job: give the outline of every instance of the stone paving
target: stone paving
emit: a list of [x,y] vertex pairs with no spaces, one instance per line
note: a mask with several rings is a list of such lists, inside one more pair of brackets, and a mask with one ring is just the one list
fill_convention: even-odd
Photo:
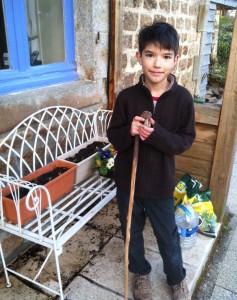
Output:
[[[124,253],[123,240],[120,231],[116,202],[112,201],[87,225],[78,232],[65,246],[62,254],[60,258],[62,274],[62,278],[65,288],[65,299],[87,299],[110,300],[123,299],[124,291]],[[145,235],[146,255],[153,268],[151,276],[152,280],[153,298],[155,300],[161,299],[166,300],[172,299],[172,295],[170,289],[167,285],[163,270],[162,263],[152,231],[150,224],[148,222],[145,229]],[[197,246],[192,249],[182,251],[185,268],[187,269],[187,277],[189,288],[193,290],[208,256],[214,241],[214,239],[198,235]],[[5,288],[5,278],[0,276],[0,299],[49,299],[49,296],[43,294],[29,287],[11,275],[12,288]],[[44,247],[38,246],[34,250],[20,257],[15,263],[16,268],[28,274],[33,274],[36,270],[45,255],[47,251]],[[55,284],[55,272],[52,259],[50,260],[45,271],[42,275],[40,281],[52,286]],[[129,299],[133,299],[132,292],[132,278],[129,276]],[[196,250],[202,248],[202,252]]]
[[[119,300],[124,298],[124,246],[120,230],[117,207],[115,201],[111,201],[103,210],[86,225],[65,245],[60,260],[65,299],[72,300],[82,299],[83,300]],[[236,279],[237,267],[236,249],[237,245],[237,230],[236,228],[230,242],[223,264],[222,272],[219,276],[212,295],[212,300],[225,299],[237,299],[237,283]],[[162,263],[152,231],[150,224],[147,222],[145,230],[145,235],[146,255],[151,264],[153,269],[151,274],[152,282],[153,300],[168,300],[172,299],[171,289],[167,286]],[[192,293],[204,268],[211,251],[215,239],[203,236],[199,234],[196,246],[191,249],[183,250],[183,255],[184,265],[187,271],[187,280],[189,288]],[[11,284],[11,288],[6,288],[4,275],[0,277],[0,299],[19,300],[42,300],[54,298],[24,283],[10,274]],[[44,247],[37,246],[30,252],[20,257],[14,264],[18,270],[24,271],[28,274],[33,274],[41,262],[47,251]],[[237,177],[237,161],[235,160],[232,179],[229,193],[232,201],[228,201],[228,205],[237,215],[237,201],[235,201],[237,193],[236,187]],[[53,264],[53,260],[50,260],[46,267],[45,272],[40,278],[40,282],[46,282],[50,286],[54,286],[56,273]],[[132,279],[130,275],[129,280],[129,299],[133,300],[132,289]]]

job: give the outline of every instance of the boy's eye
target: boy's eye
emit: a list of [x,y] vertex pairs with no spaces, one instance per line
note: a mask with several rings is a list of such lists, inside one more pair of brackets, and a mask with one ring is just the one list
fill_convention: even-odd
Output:
[[149,53],[148,53],[144,56],[149,57],[153,57],[153,54]]
[[169,55],[165,55],[164,58],[166,59],[170,59],[173,58]]

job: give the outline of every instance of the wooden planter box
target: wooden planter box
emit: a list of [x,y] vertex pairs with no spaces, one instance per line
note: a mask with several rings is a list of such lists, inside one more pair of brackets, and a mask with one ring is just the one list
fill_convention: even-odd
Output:
[[[22,180],[26,181],[30,181],[58,167],[64,167],[68,168],[68,170],[46,184],[45,185],[49,192],[51,197],[51,202],[55,201],[66,194],[72,190],[75,179],[76,166],[70,163],[63,161],[55,161],[39,169],[22,178]],[[10,194],[10,187],[6,186],[2,191],[3,211],[5,217],[14,224],[18,224],[17,216],[17,212],[14,200],[5,197]],[[26,201],[26,196],[19,199],[19,210],[20,214],[21,224],[25,223],[35,216],[35,210],[29,211],[26,206],[25,199]],[[46,193],[42,192],[41,199],[41,210],[45,209],[48,205]],[[33,202],[29,205],[33,207]]]
[[[61,160],[66,161],[71,164],[77,166],[75,181],[76,184],[79,183],[88,177],[92,175],[94,171],[93,171],[92,167],[94,162],[94,160],[96,153],[90,156],[84,160],[78,163],[68,162],[65,158],[72,157],[80,150],[87,147],[90,143],[91,144],[96,141],[109,143],[107,138],[105,137],[95,137],[88,141],[89,142],[84,143],[77,147],[58,157],[57,156],[57,160]],[[111,145],[110,143],[103,148],[103,150],[108,149]]]

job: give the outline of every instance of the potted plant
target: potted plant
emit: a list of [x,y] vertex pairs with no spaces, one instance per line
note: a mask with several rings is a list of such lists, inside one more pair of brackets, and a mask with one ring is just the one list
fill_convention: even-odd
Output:
[[[105,137],[99,137],[99,136],[93,138],[77,147],[58,157],[57,156],[57,160],[61,160],[70,162],[75,165],[75,163],[77,167],[75,181],[76,184],[79,183],[86,178],[92,175],[93,171],[92,166],[93,166],[94,158],[99,148],[105,149],[104,150],[109,148],[111,144],[109,143],[107,138]],[[87,156],[86,152],[85,154],[84,152],[82,156],[83,160],[77,161],[77,157],[76,156],[89,147],[91,147],[94,146],[94,151],[89,151]]]
[[[68,162],[60,161],[54,161],[45,166],[29,174],[21,179],[22,181],[26,181],[36,185],[44,185],[48,189],[51,198],[51,202],[55,201],[66,194],[72,190],[75,179],[76,166]],[[21,224],[23,224],[30,220],[35,214],[35,209],[29,210],[26,205],[26,199],[27,195],[21,193],[30,190],[25,188],[20,188],[20,186],[13,183],[11,183],[11,188],[9,185],[2,189],[2,193],[3,211],[4,215],[7,219],[15,224],[19,223],[18,222],[18,213],[21,220]],[[48,201],[46,193],[38,190],[34,195],[35,199],[41,199],[41,203],[38,203],[38,207],[42,210],[48,206]],[[29,207],[34,207],[33,199],[30,199]],[[55,174],[56,169],[58,172]],[[11,191],[15,191],[12,194]]]
[[116,156],[117,152],[112,145],[107,149],[103,149],[99,150],[95,156],[94,161],[93,169],[97,169],[98,170],[100,175],[105,177],[114,178],[114,160]]

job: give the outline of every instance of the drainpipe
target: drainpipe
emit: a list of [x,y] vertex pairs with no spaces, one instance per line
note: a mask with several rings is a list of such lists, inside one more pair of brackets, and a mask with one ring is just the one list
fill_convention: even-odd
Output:
[[122,66],[122,54],[123,46],[122,48],[123,24],[123,0],[110,0],[109,13],[109,50],[108,63],[107,90],[109,109],[112,109],[114,104],[114,99],[118,93],[122,88],[121,74]]
[[196,81],[195,97],[200,97],[205,96],[200,94],[201,93],[201,89],[202,77],[204,74],[202,74],[203,62],[205,53],[204,52],[206,40],[207,27],[208,21],[208,14],[210,6],[210,0],[202,0],[199,6],[199,10],[197,28],[197,32],[201,33],[200,47],[199,54],[194,57],[193,78],[193,80],[197,80]]
[[[112,1],[109,1],[109,25],[108,44],[108,59],[107,76],[107,96],[108,106],[109,106],[110,92],[110,79],[111,81],[110,75],[110,71],[111,55],[111,51],[112,33]],[[106,109],[111,109],[111,107],[106,107],[108,108]]]

